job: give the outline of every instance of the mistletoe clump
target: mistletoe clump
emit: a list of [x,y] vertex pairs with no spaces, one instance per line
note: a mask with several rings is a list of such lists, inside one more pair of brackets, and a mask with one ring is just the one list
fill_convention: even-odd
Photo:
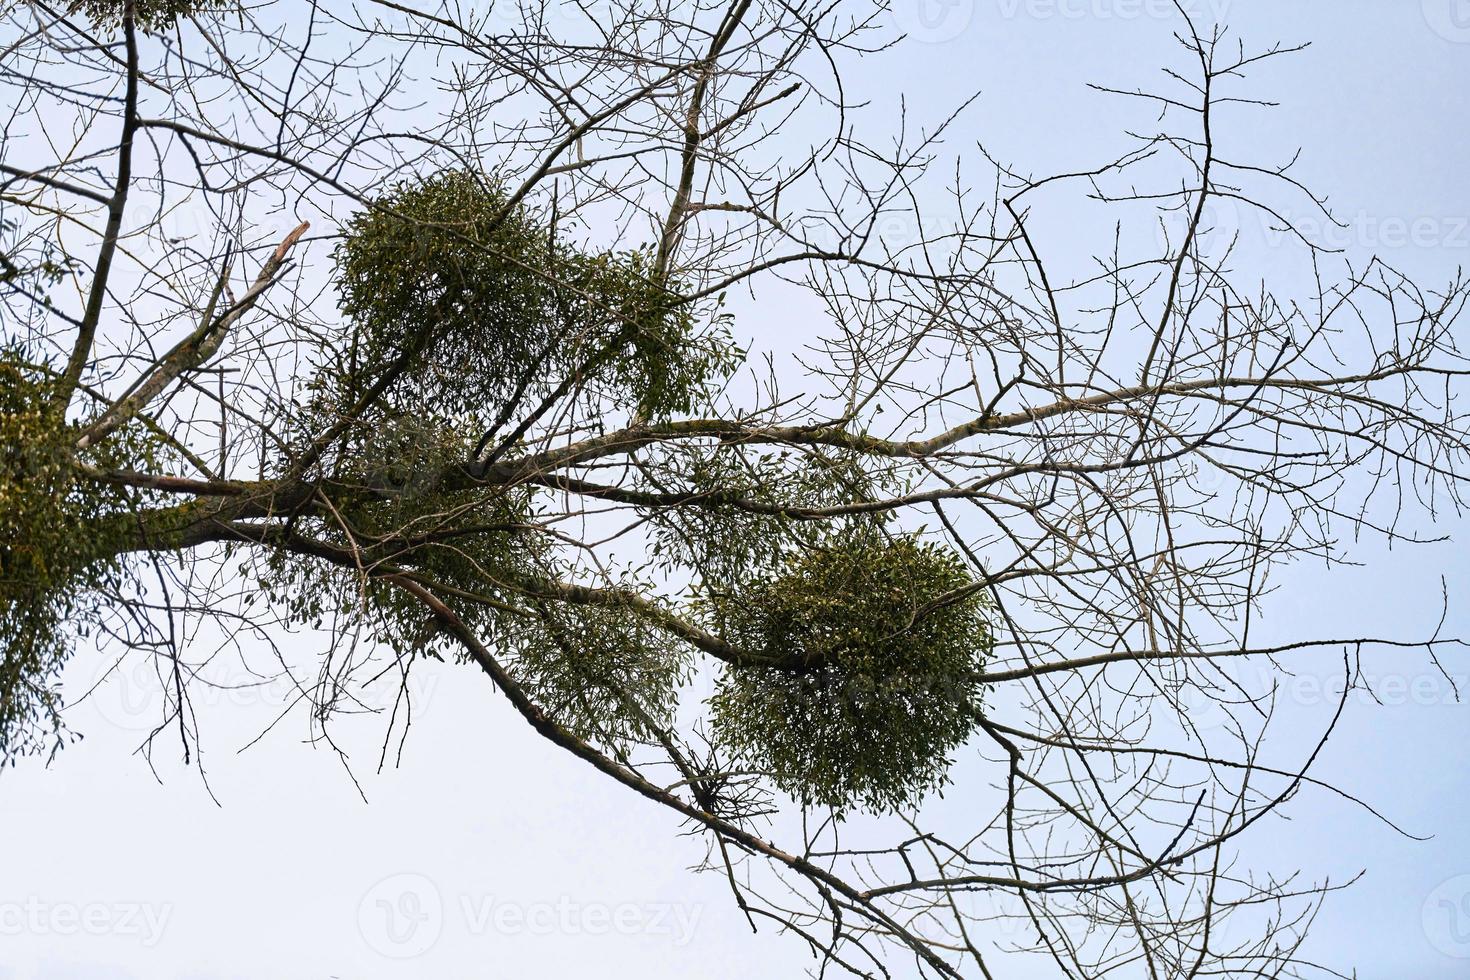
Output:
[[153,31],[170,26],[177,20],[201,12],[220,9],[236,4],[239,0],[75,0],[68,8],[71,13],[83,13],[96,24],[106,27],[114,27],[122,23],[130,2],[132,7],[134,22],[145,31]]
[[789,561],[780,573],[713,605],[725,635],[736,647],[761,654],[770,664],[728,667],[712,701],[716,737],[771,774],[775,784],[804,803],[844,810],[857,806],[880,812],[911,804],[945,783],[950,754],[972,733],[982,693],[975,677],[993,643],[984,597],[956,555],[910,538],[891,540],[869,533]]
[[678,706],[678,688],[687,678],[690,665],[689,651],[633,611],[615,606],[584,606],[535,602],[533,615],[518,620],[506,634],[506,644],[515,651],[515,672],[539,705],[552,719],[579,737],[623,752],[633,742],[653,742],[671,726]]
[[327,512],[300,517],[298,528],[329,550],[326,564],[293,551],[288,540],[269,540],[255,571],[260,593],[294,624],[319,628],[329,619],[354,618],[376,640],[404,656],[429,651],[438,656],[459,650],[446,634],[425,632],[426,614],[418,601],[380,577],[404,571],[446,590],[445,601],[464,621],[495,633],[503,605],[514,601],[513,584],[532,572],[547,550],[548,538],[535,533],[531,493],[523,488],[508,488],[492,494],[452,479],[457,467],[470,453],[476,427],[433,416],[373,412],[334,447],[323,466],[334,502]]
[[869,514],[842,518],[835,532],[830,522],[793,520],[792,515],[805,510],[848,506],[902,491],[899,483],[856,453],[823,447],[767,450],[738,445],[686,443],[655,447],[649,451],[649,458],[664,457],[666,492],[680,492],[700,501],[699,506],[670,508],[649,513],[653,533],[648,552],[667,569],[691,569],[711,591],[736,592],[780,568],[788,555],[804,548],[817,547],[834,534],[872,534],[880,528],[880,522]]
[[528,395],[546,397],[568,383],[578,391],[631,406],[648,416],[688,410],[710,380],[731,368],[738,353],[721,334],[696,334],[694,314],[666,283],[658,281],[646,251],[585,253],[556,239],[553,229],[532,210],[510,200],[499,186],[475,173],[457,169],[401,184],[350,221],[337,254],[340,302],[355,331],[340,374],[350,394],[390,378],[389,398],[408,407],[429,403],[447,414],[476,412]]
[[73,427],[67,424],[58,408],[57,388],[50,377],[29,365],[20,350],[0,349],[0,525],[0,761],[53,746],[60,734],[58,674],[70,649],[71,639],[93,611],[89,596],[114,572],[122,526],[104,520],[112,500],[97,487],[80,485],[72,453]]

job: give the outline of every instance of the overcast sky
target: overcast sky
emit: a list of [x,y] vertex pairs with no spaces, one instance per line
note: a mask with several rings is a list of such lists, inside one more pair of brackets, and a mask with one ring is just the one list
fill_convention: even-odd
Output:
[[[272,687],[206,694],[200,702],[206,781],[165,741],[151,763],[134,752],[150,716],[147,688],[125,670],[70,714],[84,738],[48,766],[29,760],[0,776],[0,978],[181,978],[795,977],[808,962],[799,943],[765,930],[753,937],[720,878],[687,871],[704,853],[666,811],[630,794],[532,734],[476,670],[449,666],[419,675],[415,724],[400,763],[377,772],[373,720],[340,730],[365,797],[329,747],[303,745],[296,723],[240,751],[284,706],[288,692]],[[1428,283],[1445,280],[1470,259],[1470,0],[1195,0],[1202,19],[1218,15],[1252,44],[1311,41],[1308,51],[1264,70],[1253,84],[1283,105],[1231,135],[1236,151],[1274,162],[1303,147],[1300,177],[1326,195],[1347,225],[1331,243],[1363,255],[1376,251]],[[1384,656],[1367,662],[1384,704],[1356,697],[1317,774],[1361,795],[1427,843],[1403,839],[1338,799],[1305,794],[1246,850],[1247,859],[1339,883],[1366,869],[1356,887],[1330,900],[1314,932],[1317,958],[1358,970],[1363,980],[1461,980],[1470,974],[1470,711],[1420,657]],[[982,95],[946,145],[962,156],[978,141],[1032,173],[1100,160],[1117,144],[1123,106],[1084,87],[1091,80],[1130,88],[1178,55],[1170,33],[1179,27],[1166,0],[897,0],[895,16],[914,38],[853,74],[849,85],[873,99],[866,122],[896,121],[902,93],[911,114],[933,119],[972,90]],[[1268,621],[1280,635],[1426,634],[1448,596],[1446,632],[1470,637],[1470,560],[1455,542],[1409,551],[1363,546],[1358,568],[1295,568],[1285,576]],[[1285,688],[1301,733],[1335,704],[1329,662]],[[814,329],[784,306],[742,320],[739,329],[757,351]],[[67,671],[68,693],[85,691],[102,663],[81,655]],[[1245,243],[1274,249],[1271,233],[1248,216],[1233,216]],[[1448,514],[1434,531],[1465,541],[1470,527]],[[1464,656],[1445,664],[1465,689],[1470,664]]]

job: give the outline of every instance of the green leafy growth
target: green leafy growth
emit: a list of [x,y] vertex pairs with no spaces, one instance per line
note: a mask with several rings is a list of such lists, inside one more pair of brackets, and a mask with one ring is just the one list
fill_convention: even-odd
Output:
[[515,623],[505,637],[516,653],[514,668],[519,679],[547,714],[578,736],[619,750],[634,741],[652,741],[672,725],[680,686],[688,677],[689,650],[631,611],[615,607],[538,604],[535,617]]
[[304,517],[296,523],[300,534],[344,551],[355,549],[363,568],[318,560],[281,548],[269,551],[255,569],[261,592],[292,623],[316,628],[348,622],[404,659],[423,655],[464,660],[468,655],[449,635],[436,629],[421,602],[368,572],[407,571],[432,583],[437,594],[477,633],[509,658],[514,672],[548,714],[582,738],[622,751],[632,742],[652,740],[671,724],[679,686],[687,676],[690,652],[630,609],[549,601],[526,595],[555,574],[554,552],[547,534],[535,530],[534,499],[528,490],[447,485],[434,474],[446,474],[468,452],[463,433],[476,426],[400,414],[353,432],[329,476],[333,514]]
[[[143,31],[157,31],[168,27],[181,18],[212,10],[219,10],[238,5],[238,0],[132,0],[134,6],[135,22]],[[67,9],[72,13],[82,12],[97,25],[109,28],[116,28],[121,24],[128,0],[74,0]]]
[[465,621],[495,633],[499,622],[496,604],[515,600],[506,583],[529,572],[546,549],[546,541],[528,530],[533,518],[530,492],[520,489],[489,491],[475,487],[450,488],[439,479],[470,452],[466,434],[476,429],[431,416],[377,414],[370,425],[353,429],[338,449],[328,480],[332,502],[331,512],[299,520],[297,534],[357,556],[363,566],[326,562],[282,548],[267,552],[254,571],[263,595],[285,614],[287,621],[316,628],[333,617],[363,616],[372,638],[402,654],[460,652],[447,636],[426,629],[429,617],[420,602],[373,574],[403,569],[477,598],[446,594],[446,601]]
[[117,518],[119,502],[115,494],[78,480],[71,450],[76,433],[57,411],[57,391],[49,375],[32,367],[20,349],[0,348],[0,761],[58,747],[63,735],[57,677],[77,635],[85,631],[95,612],[92,591],[111,582],[120,567],[115,555],[129,528]]
[[383,378],[396,375],[386,397],[406,411],[429,405],[445,415],[493,411],[516,397],[540,399],[552,394],[564,378],[576,378],[577,390],[658,416],[690,410],[713,379],[733,368],[740,353],[718,331],[697,332],[694,315],[669,287],[653,281],[647,251],[585,253],[554,239],[545,221],[529,208],[511,205],[499,186],[470,172],[456,170],[401,184],[349,222],[337,252],[340,304],[354,330],[346,359],[335,368],[346,405]]
[[49,302],[48,289],[59,282],[72,271],[72,262],[54,243],[34,235],[27,235],[20,225],[0,214],[0,287],[22,292],[28,299],[34,297],[44,303]]
[[872,534],[881,526],[882,517],[860,512],[817,520],[803,519],[802,512],[858,504],[898,492],[898,483],[872,470],[872,461],[854,453],[826,448],[760,451],[748,446],[683,444],[663,447],[664,492],[686,494],[694,504],[651,511],[648,517],[655,531],[651,551],[666,569],[695,569],[704,588],[728,592],[774,571],[797,549],[817,547],[834,534]]
[[945,783],[950,754],[972,733],[982,692],[974,678],[993,645],[984,596],[955,554],[910,538],[891,540],[871,534],[855,536],[789,561],[778,575],[711,603],[716,624],[737,648],[781,658],[781,666],[727,666],[712,701],[715,738],[769,773],[776,785],[805,804],[884,811],[912,805]]

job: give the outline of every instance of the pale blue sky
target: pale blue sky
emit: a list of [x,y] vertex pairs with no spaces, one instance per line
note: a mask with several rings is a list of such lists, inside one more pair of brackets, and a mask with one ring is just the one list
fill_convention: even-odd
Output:
[[[530,976],[750,978],[796,976],[809,962],[800,945],[767,929],[753,938],[719,877],[686,872],[704,854],[667,813],[624,791],[533,735],[476,672],[448,667],[422,676],[421,710],[401,768],[361,767],[365,805],[329,749],[299,744],[299,725],[242,755],[234,753],[279,709],[280,694],[246,694],[201,705],[216,805],[168,745],[154,761],[161,783],[132,749],[139,738],[124,690],[77,708],[74,725],[89,736],[46,769],[30,761],[0,777],[0,980],[52,977],[506,978]],[[1253,43],[1312,41],[1311,49],[1260,72],[1252,85],[1283,105],[1231,135],[1241,149],[1275,161],[1305,147],[1298,176],[1328,196],[1350,228],[1341,244],[1364,254],[1375,249],[1425,281],[1445,280],[1470,259],[1470,2],[1460,0],[1196,0],[1189,9],[1222,14],[1233,30]],[[1326,905],[1311,950],[1367,980],[1461,980],[1470,974],[1470,878],[1470,776],[1470,706],[1456,703],[1423,659],[1399,656],[1369,661],[1398,703],[1355,703],[1316,775],[1341,783],[1429,842],[1406,841],[1342,802],[1307,793],[1247,849],[1247,858],[1338,882],[1365,868],[1364,880]],[[1177,56],[1170,33],[1179,26],[1163,0],[899,0],[896,15],[917,37],[849,76],[849,88],[872,99],[868,122],[893,121],[902,92],[912,119],[932,122],[973,89],[982,97],[952,134],[947,149],[964,156],[977,139],[1022,168],[1045,173],[1099,160],[1117,146],[1126,106],[1084,88],[1088,80],[1132,88]],[[1359,569],[1293,568],[1267,621],[1281,634],[1423,633],[1439,617],[1442,577],[1451,606],[1445,632],[1470,636],[1470,562],[1462,551],[1470,526],[1446,516],[1439,529],[1457,542],[1410,552],[1364,545]],[[438,899],[437,929],[415,959],[389,958],[373,910],[411,893],[426,916]],[[1307,679],[1291,686],[1285,726],[1306,735],[1330,704]],[[742,327],[757,349],[810,327],[779,308]],[[96,674],[96,663],[81,661],[67,675],[76,690]],[[1246,218],[1241,240],[1270,249],[1267,232]],[[1457,678],[1470,678],[1470,658],[1446,662]]]

